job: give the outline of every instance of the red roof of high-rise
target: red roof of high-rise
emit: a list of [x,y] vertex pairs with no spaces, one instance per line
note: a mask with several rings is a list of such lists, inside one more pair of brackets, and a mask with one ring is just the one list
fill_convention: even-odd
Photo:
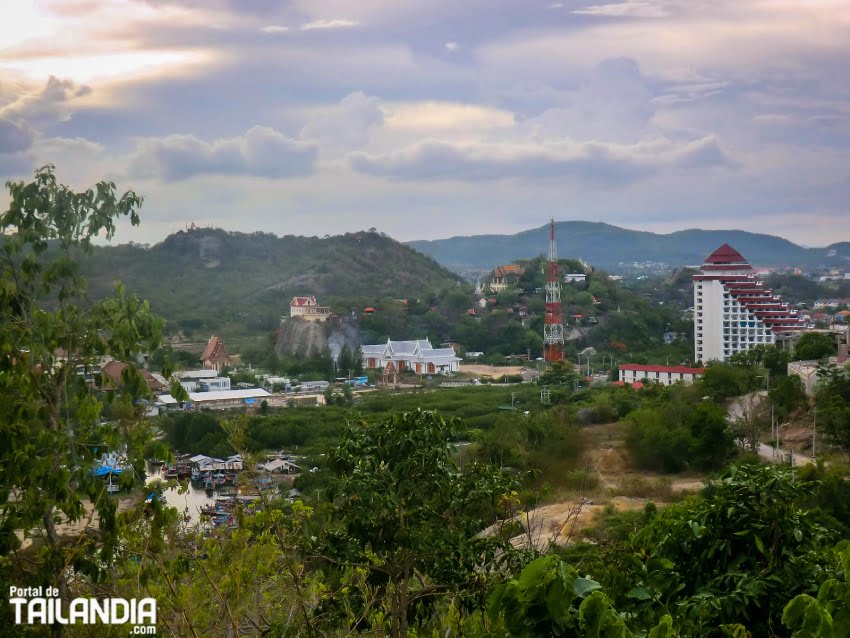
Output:
[[717,249],[707,258],[705,263],[710,264],[736,264],[747,263],[747,260],[737,251],[727,243],[725,243]]

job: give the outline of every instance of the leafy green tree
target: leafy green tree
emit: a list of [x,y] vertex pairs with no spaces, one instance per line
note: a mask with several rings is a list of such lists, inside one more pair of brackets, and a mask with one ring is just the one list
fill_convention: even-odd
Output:
[[410,610],[439,596],[468,594],[481,584],[481,567],[493,563],[497,552],[508,550],[504,541],[494,537],[483,537],[478,533],[499,515],[504,497],[512,492],[515,481],[492,466],[466,465],[462,472],[453,459],[449,440],[455,435],[458,423],[447,421],[434,412],[417,410],[370,422],[351,421],[339,446],[330,454],[331,487],[329,492],[339,523],[328,532],[323,555],[334,565],[352,565],[369,572],[369,582],[382,591],[382,610],[391,636],[407,636]]
[[699,386],[706,395],[716,402],[721,402],[726,399],[748,393],[758,389],[763,385],[763,380],[759,378],[759,368],[749,367],[720,362],[712,362],[707,365],[704,376],[699,382]]
[[[141,400],[150,395],[144,380],[132,364],[123,372],[120,390],[99,395],[78,371],[97,371],[102,356],[132,363],[139,354],[154,352],[161,346],[162,321],[151,313],[147,303],[129,295],[119,285],[114,296],[95,303],[89,302],[76,257],[90,251],[95,237],[113,238],[116,222],[125,216],[136,226],[141,198],[129,191],[118,197],[113,183],[101,182],[90,189],[79,193],[57,183],[52,165],[37,170],[33,183],[9,182],[10,206],[0,217],[0,397],[0,551],[0,555],[8,556],[21,546],[16,529],[35,536],[44,546],[25,560],[16,552],[4,577],[15,577],[18,585],[33,578],[35,584],[57,586],[62,598],[69,599],[69,576],[101,578],[116,548],[115,502],[106,495],[104,482],[90,473],[106,451],[118,454],[136,470],[144,467],[143,450],[152,432],[141,422]],[[96,511],[99,519],[97,539],[84,536],[72,542],[63,542],[58,525],[87,519],[87,509]],[[107,422],[100,419],[107,404],[113,417]],[[133,482],[133,472],[123,472],[122,481]]]
[[776,380],[772,380],[770,389],[768,395],[769,400],[774,407],[778,419],[786,419],[793,412],[807,406],[807,399],[804,386],[802,380],[796,375],[787,375]]
[[563,385],[572,387],[574,383],[580,379],[575,367],[573,364],[565,360],[552,362],[546,370],[539,376],[539,383],[542,385]]
[[699,403],[685,416],[684,424],[690,431],[692,441],[688,451],[688,461],[694,467],[701,470],[717,469],[725,463],[735,450],[735,446],[732,432],[726,419],[726,413],[722,408],[716,405],[707,403]]
[[823,365],[818,367],[818,375],[819,381],[816,394],[816,404],[818,423],[818,427],[824,431],[829,439],[846,450],[850,449],[850,370],[846,368],[837,368],[830,366]]
[[353,372],[354,376],[362,376],[363,372],[363,353],[362,349],[359,345],[353,352],[352,356]]
[[686,469],[689,452],[694,442],[690,431],[679,422],[670,418],[669,412],[661,409],[647,408],[632,412],[627,416],[626,446],[638,465],[643,468],[663,472],[678,472]]
[[772,344],[759,344],[754,347],[734,354],[730,357],[729,362],[735,365],[749,367],[755,367],[759,366],[763,367],[767,370],[772,378],[778,378],[787,375],[787,364],[791,361],[791,356],[789,351]]
[[720,625],[727,623],[744,623],[753,635],[768,636],[779,626],[783,607],[794,595],[814,591],[830,569],[829,549],[835,541],[835,534],[821,525],[816,516],[803,506],[816,487],[796,477],[793,469],[776,466],[733,466],[708,484],[702,498],[693,498],[663,510],[631,540],[636,555],[631,564],[638,582],[625,598],[636,603],[634,612],[651,620],[669,609],[676,609],[683,635],[720,635]]
[[819,587],[816,599],[807,594],[800,594],[790,601],[783,611],[782,623],[793,631],[794,638],[845,638],[850,635],[850,545],[843,540],[836,549],[841,565],[841,579],[835,578],[828,579]]
[[352,351],[344,344],[337,359],[337,369],[340,376],[347,376],[351,371],[353,374],[354,366],[354,361]]
[[814,332],[809,332],[802,335],[795,345],[793,360],[816,360],[835,355],[837,350],[836,344],[831,334]]

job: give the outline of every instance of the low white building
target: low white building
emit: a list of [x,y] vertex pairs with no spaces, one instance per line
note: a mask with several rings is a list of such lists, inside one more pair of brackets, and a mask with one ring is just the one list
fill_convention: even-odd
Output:
[[585,273],[564,273],[564,283],[584,283],[587,277]]
[[205,392],[231,390],[231,381],[229,377],[214,377],[212,378],[202,379],[197,382],[198,391]]
[[216,378],[219,373],[214,369],[203,369],[197,370],[178,371],[174,373],[174,377],[178,380],[183,388],[188,392],[194,392],[198,390],[199,385],[199,381]]
[[[264,399],[271,397],[270,393],[263,389],[254,388],[250,389],[227,390],[203,392],[189,392],[189,401],[184,406],[188,409],[230,409],[250,406],[258,404]],[[156,404],[162,408],[171,409],[180,407],[177,401],[169,393],[156,397]]]
[[384,344],[361,346],[364,368],[377,369],[384,369],[391,361],[399,372],[407,370],[420,374],[447,374],[458,371],[461,359],[457,357],[453,348],[434,348],[428,339],[408,341],[393,341],[389,340]]
[[695,379],[704,375],[705,369],[679,366],[648,365],[636,364],[620,364],[619,369],[619,381],[631,384],[637,382],[652,382],[667,385],[679,382],[692,383]]

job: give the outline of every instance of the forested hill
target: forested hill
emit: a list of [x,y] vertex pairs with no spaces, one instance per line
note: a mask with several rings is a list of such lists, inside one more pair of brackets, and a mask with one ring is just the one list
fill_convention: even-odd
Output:
[[203,329],[220,330],[224,324],[236,324],[247,332],[274,328],[294,295],[316,295],[320,303],[332,303],[335,298],[372,297],[419,297],[455,286],[459,278],[430,258],[380,233],[364,232],[325,237],[277,236],[266,233],[247,234],[213,229],[195,229],[176,233],[150,248],[132,244],[96,248],[92,257],[85,261],[83,268],[92,297],[109,294],[116,280],[123,281],[129,290],[150,301],[153,309],[175,325],[191,330]]
[[[735,230],[705,230],[693,229],[664,234],[626,229],[599,222],[567,221],[555,223],[559,254],[582,258],[586,262],[613,272],[619,271],[618,262],[652,261],[662,262],[674,267],[700,264],[715,249],[724,243],[730,243],[754,264],[761,266],[788,266],[810,267],[835,263],[848,264],[844,257],[850,257],[850,243],[843,243],[823,248],[807,249],[780,237]],[[433,257],[442,264],[457,271],[491,268],[497,264],[544,254],[547,248],[548,225],[512,235],[487,235],[456,237],[440,240],[408,242],[410,246]],[[830,258],[830,249],[835,249],[837,254]]]

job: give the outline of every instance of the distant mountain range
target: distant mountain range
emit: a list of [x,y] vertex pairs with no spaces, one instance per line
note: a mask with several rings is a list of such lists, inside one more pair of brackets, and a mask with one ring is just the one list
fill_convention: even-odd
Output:
[[[555,223],[558,254],[564,258],[581,258],[586,262],[613,272],[627,270],[620,264],[636,262],[662,262],[673,267],[701,264],[712,251],[724,243],[732,245],[755,266],[791,266],[810,269],[822,266],[844,264],[850,271],[850,242],[841,242],[822,248],[805,248],[780,237],[736,230],[708,230],[692,229],[665,234],[626,229],[600,222],[565,221]],[[409,246],[432,257],[445,266],[459,272],[489,269],[499,264],[545,254],[548,242],[548,225],[511,235],[460,236],[437,240],[408,242]],[[831,249],[836,251],[834,256],[829,256]]]

